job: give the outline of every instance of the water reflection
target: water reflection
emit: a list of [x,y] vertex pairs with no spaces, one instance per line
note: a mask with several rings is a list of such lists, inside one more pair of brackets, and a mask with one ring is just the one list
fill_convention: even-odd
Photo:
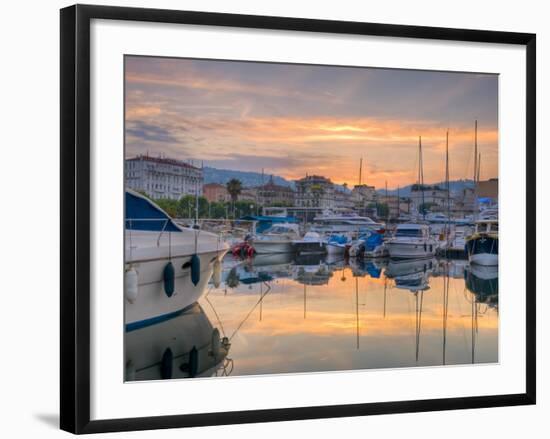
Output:
[[[345,260],[315,255],[299,258],[286,254],[261,255],[243,262],[227,255],[223,262],[220,285],[216,288],[212,282],[194,311],[167,322],[127,334],[127,374],[130,379],[153,379],[232,374],[239,375],[307,372],[497,362],[498,358],[498,268],[471,268],[466,261],[458,260],[425,259],[399,262],[386,260]],[[190,361],[190,350],[197,349],[199,362]],[[162,364],[171,362],[172,366],[167,369]],[[165,359],[166,349],[172,353]]]
[[230,347],[229,339],[220,336],[219,330],[213,327],[209,319],[199,304],[195,304],[175,317],[157,324],[127,332],[125,339],[125,353],[126,357],[125,368],[126,381],[170,379],[175,378],[204,377],[230,374],[232,367],[232,361],[227,358]]
[[491,274],[491,283],[478,282],[479,274],[469,269],[466,261],[427,259],[398,262],[386,260],[337,260],[311,255],[301,258],[281,254],[262,256],[242,262],[228,257],[224,262],[224,284],[218,289],[212,288],[204,300],[210,305],[205,307],[207,314],[216,311],[232,343],[233,375],[321,371],[494,362],[498,361],[498,288],[497,270]]

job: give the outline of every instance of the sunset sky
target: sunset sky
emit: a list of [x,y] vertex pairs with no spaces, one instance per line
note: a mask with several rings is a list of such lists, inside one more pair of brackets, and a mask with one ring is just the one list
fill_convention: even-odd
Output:
[[426,183],[445,180],[445,133],[449,128],[450,164],[451,179],[473,178],[473,160],[474,120],[478,119],[478,147],[481,154],[481,180],[498,176],[498,79],[497,75],[264,63],[137,57],[126,57],[126,153],[128,157],[147,152],[185,160],[204,161],[205,166],[254,172],[279,175],[291,180],[303,177],[306,173],[323,175],[338,183],[358,184],[359,160],[363,157],[363,182],[381,188],[387,180],[389,189],[417,182],[418,136],[422,136],[424,155],[424,173]]

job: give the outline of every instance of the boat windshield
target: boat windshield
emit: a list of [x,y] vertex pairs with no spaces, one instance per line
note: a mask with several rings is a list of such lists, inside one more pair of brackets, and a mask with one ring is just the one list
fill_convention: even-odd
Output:
[[421,229],[397,229],[395,236],[398,237],[421,237],[423,236],[422,231]]
[[265,231],[264,233],[269,234],[281,234],[292,233],[295,231],[290,228],[283,226],[272,226],[272,227]]
[[[489,223],[478,223],[476,229],[477,233],[485,233],[489,231]],[[498,230],[498,226],[496,225],[491,225],[491,229],[494,231],[496,231]],[[493,227],[497,226],[496,227],[496,228]]]

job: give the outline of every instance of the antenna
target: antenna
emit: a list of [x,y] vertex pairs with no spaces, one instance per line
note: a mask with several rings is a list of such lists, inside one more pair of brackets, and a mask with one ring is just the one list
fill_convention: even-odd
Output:
[[359,175],[359,186],[361,185],[362,181],[362,162],[363,160],[361,156],[360,160]]

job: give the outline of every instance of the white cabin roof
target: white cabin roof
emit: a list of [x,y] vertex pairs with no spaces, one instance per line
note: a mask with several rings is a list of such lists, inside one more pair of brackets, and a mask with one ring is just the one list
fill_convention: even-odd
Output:
[[404,224],[400,224],[398,225],[396,230],[422,230],[430,228],[427,225],[423,224],[406,223]]

